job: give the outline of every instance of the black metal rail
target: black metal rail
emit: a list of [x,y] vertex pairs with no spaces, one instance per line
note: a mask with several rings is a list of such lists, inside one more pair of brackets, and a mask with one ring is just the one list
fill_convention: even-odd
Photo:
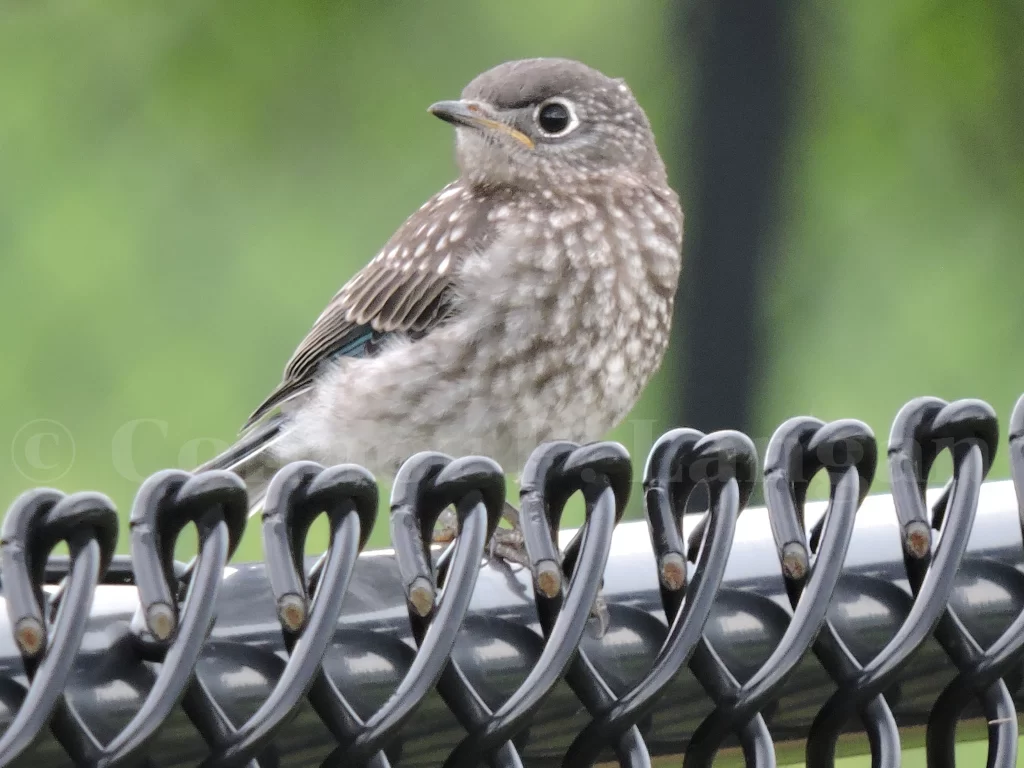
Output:
[[[266,563],[229,565],[247,521],[246,489],[231,473],[163,471],[144,482],[131,512],[131,557],[114,557],[118,526],[112,503],[100,494],[34,490],[16,500],[3,521],[0,629],[0,765],[191,766],[590,766],[602,760],[639,768],[664,755],[688,768],[710,766],[721,749],[739,745],[746,766],[775,766],[777,743],[802,741],[811,768],[832,765],[841,732],[866,734],[875,767],[899,765],[902,728],[924,725],[929,766],[953,766],[957,723],[966,715],[986,718],[991,767],[1015,766],[1024,661],[1024,397],[1010,419],[1011,482],[983,482],[1000,441],[995,414],[986,403],[921,398],[906,405],[894,423],[887,452],[892,496],[868,496],[879,456],[875,438],[863,423],[795,418],[779,427],[767,449],[761,478],[752,441],[740,433],[677,429],[660,438],[647,460],[643,492],[647,522],[617,525],[631,490],[631,460],[618,444],[547,443],[537,449],[522,475],[521,514],[531,568],[515,571],[481,559],[506,497],[503,470],[486,458],[419,454],[404,465],[394,486],[390,517],[393,551],[360,554],[375,522],[378,501],[375,480],[359,467],[295,463],[278,474],[268,492],[262,523]],[[450,506],[457,512],[459,535],[444,553],[428,545],[437,517]],[[321,513],[330,521],[330,548],[316,561],[303,558],[306,533]],[[564,505],[578,492],[586,504],[586,523],[571,537],[558,531]],[[199,531],[199,552],[187,567],[173,561],[174,542],[188,523]],[[953,477],[943,490],[925,494],[932,463],[945,450],[953,457]],[[588,631],[589,609],[601,588],[612,621],[602,638]],[[805,504],[808,484],[818,471],[829,476],[829,501]],[[689,497],[702,485],[711,501],[706,515],[682,515]],[[767,507],[744,511],[755,481],[763,483]],[[68,557],[49,555],[59,541],[68,544]]]

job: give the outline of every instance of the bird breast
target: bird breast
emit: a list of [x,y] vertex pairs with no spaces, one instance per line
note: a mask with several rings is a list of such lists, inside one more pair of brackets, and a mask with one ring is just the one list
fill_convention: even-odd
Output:
[[605,196],[558,198],[538,193],[513,203],[496,206],[488,216],[504,231],[499,246],[468,260],[461,276],[469,320],[464,356],[460,363],[491,382],[491,395],[508,401],[509,410],[528,422],[527,433],[545,439],[597,440],[625,417],[660,364],[668,344],[674,298],[680,269],[681,218],[674,194],[658,195],[644,188],[626,189]]
[[667,346],[680,262],[681,218],[673,197],[638,189],[602,198],[559,198],[538,193],[496,204],[488,215],[499,234],[486,250],[467,257],[455,277],[457,314],[451,321],[416,342],[395,343],[372,359],[339,361],[337,369],[321,381],[297,427],[306,446],[314,445],[323,462],[358,461],[378,473],[390,474],[401,461],[419,450],[440,450],[455,456],[476,453],[491,456],[509,471],[519,470],[536,444],[551,439],[598,440],[625,417],[660,364]]

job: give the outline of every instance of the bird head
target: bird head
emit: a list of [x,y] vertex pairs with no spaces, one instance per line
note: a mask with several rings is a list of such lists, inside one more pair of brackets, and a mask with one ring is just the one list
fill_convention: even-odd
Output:
[[648,119],[624,80],[609,77],[577,61],[554,58],[539,58],[505,62],[477,76],[465,87],[460,100],[436,102],[428,111],[456,127],[456,156],[463,176],[478,186],[503,185],[575,192],[577,185],[598,182],[602,177],[619,184],[630,176],[640,183],[665,184],[665,172]]

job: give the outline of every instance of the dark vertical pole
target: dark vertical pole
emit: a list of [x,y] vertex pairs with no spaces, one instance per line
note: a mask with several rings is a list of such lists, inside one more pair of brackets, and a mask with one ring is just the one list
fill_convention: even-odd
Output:
[[677,2],[673,22],[678,57],[692,55],[692,67],[679,69],[693,73],[690,132],[680,150],[689,154],[691,174],[685,196],[684,272],[676,316],[676,335],[685,351],[675,360],[682,390],[677,422],[707,431],[724,427],[750,431],[761,340],[757,321],[765,278],[772,266],[769,258],[779,212],[782,159],[792,110],[793,74],[790,22],[794,4],[785,0],[764,3],[747,0],[695,0]]

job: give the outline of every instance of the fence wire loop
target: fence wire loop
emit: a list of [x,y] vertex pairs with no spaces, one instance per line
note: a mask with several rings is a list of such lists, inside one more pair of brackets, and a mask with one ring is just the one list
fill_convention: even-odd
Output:
[[[504,473],[495,462],[478,456],[455,459],[436,452],[422,452],[409,459],[399,470],[393,489],[391,509],[392,539],[405,592],[410,621],[419,650],[402,681],[383,707],[364,723],[333,684],[329,693],[338,700],[333,709],[344,709],[346,716],[333,724],[332,732],[352,728],[343,737],[342,744],[328,756],[323,765],[388,765],[384,750],[395,741],[401,728],[438,681],[449,660],[456,637],[470,603],[486,541],[497,526],[505,496]],[[454,505],[458,522],[453,558],[439,599],[428,545],[440,514],[450,505]]]
[[[146,660],[160,663],[141,708],[111,742],[103,747],[71,706],[61,724],[78,746],[68,750],[76,761],[105,766],[131,762],[146,754],[146,750],[175,706],[197,685],[195,667],[215,621],[215,605],[232,547],[238,547],[248,508],[246,488],[236,475],[223,471],[195,474],[168,469],[145,480],[134,502],[129,522],[130,546],[136,569],[136,582],[140,606],[131,623],[137,665]],[[187,524],[194,523],[198,538],[198,553],[184,571],[177,572],[173,555],[177,538]]]
[[[356,550],[361,551],[369,537],[377,517],[378,491],[375,480],[369,472],[355,465],[341,465],[326,469],[313,462],[295,462],[276,476],[270,485],[262,516],[262,535],[267,572],[285,639],[290,651],[307,623],[310,607],[331,554],[335,549],[342,525],[352,513],[358,518]],[[329,520],[329,546],[306,575],[304,568],[305,544],[312,524],[323,513]],[[337,591],[339,581],[336,575],[328,587]]]
[[[262,519],[263,542],[268,565],[268,575],[289,657],[269,697],[238,729],[222,719],[213,730],[210,756],[201,764],[206,768],[249,765],[264,752],[280,729],[298,712],[297,705],[321,674],[322,659],[332,638],[357,558],[377,515],[377,489],[373,477],[366,470],[347,464],[326,469],[313,462],[296,462],[285,467],[274,478],[268,488]],[[303,554],[307,534],[314,520],[323,512],[329,521],[329,544],[327,552],[318,560],[312,572],[318,577],[315,587],[303,572]],[[208,695],[200,695],[194,703],[208,707],[201,717],[205,723],[216,717],[217,706]]]
[[[688,470],[677,493],[689,497],[695,487],[720,473],[724,473],[719,479],[725,480],[730,474],[737,479],[741,508],[745,507],[753,491],[757,457],[755,451],[752,464],[744,460],[749,458],[748,450],[750,442],[747,436],[733,430],[724,430],[714,433],[714,451],[708,450],[708,445],[695,444]],[[687,558],[691,563],[697,561],[699,550],[710,518],[705,514],[691,532],[688,543]],[[711,441],[712,437],[708,436],[700,440]]]
[[[766,505],[793,613],[785,632],[770,657],[741,685],[705,637],[698,645],[690,667],[716,703],[715,709],[698,727],[685,752],[684,766],[710,766],[722,743],[731,732],[739,736],[747,766],[774,766],[774,748],[762,711],[781,694],[782,688],[796,665],[817,638],[842,570],[853,529],[854,518],[872,473],[868,467],[877,458],[872,431],[861,422],[845,421],[828,424],[808,417],[787,420],[774,434],[766,452],[764,483]],[[830,474],[830,494],[815,560],[811,561],[804,524],[806,488],[815,473],[824,468]]]
[[[819,768],[834,765],[836,744],[843,724],[856,711],[866,725],[880,721],[872,739],[872,752],[885,755],[885,765],[898,765],[899,745],[892,715],[881,694],[893,683],[910,656],[934,630],[948,604],[959,565],[963,558],[977,506],[980,485],[995,450],[994,438],[998,433],[994,412],[985,404],[975,400],[949,404],[937,398],[918,398],[905,405],[894,421],[889,440],[889,462],[895,509],[900,525],[904,563],[914,600],[906,619],[889,643],[865,666],[849,656],[843,664],[825,665],[839,688],[813,720],[807,743],[807,768]],[[925,496],[929,472],[938,453],[947,448],[953,452],[953,478],[943,495],[946,513],[935,518],[944,523],[933,554]]]
[[[1017,730],[1016,713],[1010,691],[990,661],[980,675],[979,668],[992,651],[983,649],[962,621],[954,608],[949,605],[935,628],[935,637],[958,671],[958,675],[937,699],[930,714],[926,736],[928,763],[936,768],[953,768],[955,764],[955,739],[957,720],[972,696],[979,701],[989,725],[988,732],[989,752],[987,764],[992,768],[1008,768],[1017,764]],[[939,525],[960,483],[979,483],[985,478],[997,449],[998,429],[996,414],[987,404],[972,399],[953,403],[936,412],[929,437],[953,453],[954,475],[934,509],[933,525]],[[917,596],[927,575],[915,569],[908,573],[912,592]],[[981,453],[981,471],[964,468],[968,453]],[[1017,648],[1008,658],[1020,659],[1021,640],[1007,637],[1009,644]],[[998,669],[1003,675],[1010,670],[1004,654]],[[965,673],[971,681],[970,687],[963,686]],[[963,473],[973,472],[978,476],[965,479]],[[924,503],[923,493],[917,497],[921,507]],[[922,463],[925,470],[930,465]]]
[[[152,660],[161,660],[165,649],[177,636],[181,619],[179,601],[194,577],[203,551],[204,535],[223,523],[228,538],[224,561],[229,559],[240,541],[247,513],[247,493],[244,485],[235,474],[224,471],[207,472],[196,475],[179,470],[164,470],[153,475],[142,484],[134,502],[129,522],[132,558],[135,565],[135,581],[140,597],[140,610],[133,619],[133,630],[140,645]],[[199,554],[180,573],[175,567],[174,551],[179,535],[188,524],[194,524],[200,535]]]
[[[4,597],[16,644],[29,681],[15,719],[0,739],[0,765],[6,765],[31,745],[49,723],[54,710],[63,706],[63,692],[86,630],[94,590],[113,557],[118,535],[117,512],[108,497],[93,493],[79,493],[68,496],[53,489],[40,489],[23,493],[7,513],[0,534]],[[59,542],[69,545],[68,572],[53,595],[47,596],[44,590],[47,557]]]
[[[845,514],[849,524],[869,493],[878,457],[877,442],[868,426],[856,420],[840,420],[827,425],[816,419],[805,417],[787,421],[777,432],[769,448],[765,476],[765,496],[773,498],[771,520],[790,605],[796,610],[807,586],[809,558],[814,555],[816,561],[828,562],[830,557],[822,543],[827,525],[837,529],[842,525],[830,517],[837,513],[837,504],[854,507]],[[861,717],[878,765],[890,765],[892,760],[898,760],[899,741],[894,719],[884,700],[877,696]],[[856,658],[841,638],[833,622],[826,613],[824,624],[812,647],[815,655],[833,678],[853,673],[857,666]],[[830,476],[829,504],[824,515],[812,527],[810,542],[806,539],[804,512],[807,490],[814,475],[825,468]],[[855,478],[857,485],[855,502],[838,500],[843,484]],[[852,531],[843,530],[840,535],[848,538]]]
[[[421,537],[429,536],[441,511],[441,505],[474,488],[478,490],[487,512],[487,539],[491,536],[499,521],[504,504],[505,486],[498,467],[488,460],[477,458],[446,466],[437,478],[449,492],[446,496],[437,495],[429,510],[424,510],[420,532]],[[479,728],[494,715],[458,663],[452,659],[443,669],[437,684],[439,694],[467,732]],[[523,762],[514,746],[509,742],[500,749],[493,764],[521,768]],[[420,616],[418,612],[411,610],[410,615],[414,638],[418,647],[422,648],[431,616]],[[462,529],[471,495],[456,511],[458,530]],[[438,564],[438,584],[443,583],[449,573]],[[424,538],[421,543],[426,543],[430,538]],[[445,554],[453,552],[450,546]],[[386,765],[382,756],[380,765]]]
[[1017,401],[1011,415],[1009,426],[1010,458],[1010,468],[1017,499],[1018,515],[1022,537],[1024,539],[1024,394]]
[[[579,486],[587,506],[587,521],[591,518],[593,506],[611,489],[614,503],[614,525],[620,520],[629,498],[631,487],[631,463],[624,447],[613,443],[597,443],[579,447],[566,455],[559,472],[548,473],[549,492],[558,497],[561,503],[548,506],[548,525],[551,544],[557,547],[564,495]],[[584,649],[580,649],[572,659],[565,673],[565,681],[593,717],[616,703],[615,693],[595,667]],[[632,728],[613,742],[620,764],[632,768],[646,768],[650,766],[650,756],[638,729]],[[559,643],[556,626],[564,605],[563,593],[559,591],[551,596],[537,590],[535,597],[537,611],[545,641]],[[562,561],[563,575],[571,577],[579,562],[582,535],[587,535],[586,527],[566,546]]]
[[[597,598],[611,543],[611,534],[627,503],[632,471],[628,452],[618,443],[604,442],[578,446],[565,441],[539,445],[528,460],[520,483],[521,517],[529,562],[559,562],[557,541],[560,522],[566,501],[579,491],[585,502],[585,521],[576,539],[578,546],[570,553],[571,541],[559,568],[558,589],[534,574],[535,602],[546,644],[525,680],[483,726],[471,731],[452,752],[444,764],[445,768],[469,768],[499,752],[511,758],[508,743],[527,726],[555,683],[564,676],[578,651],[591,607]],[[587,707],[605,695],[611,698],[611,690],[587,661],[576,667],[571,686]],[[570,582],[562,594],[562,567]],[[536,546],[540,545],[544,557],[538,557]]]
[[[230,472],[159,471],[140,485],[128,521],[130,556],[114,556],[119,526],[112,502],[100,494],[37,489],[16,498],[0,527],[0,596],[11,636],[0,686],[0,707],[10,723],[0,736],[0,766],[36,759],[35,749],[60,750],[77,766],[147,765],[160,735],[195,733],[187,752],[201,768],[273,768],[285,761],[297,717],[327,727],[313,748],[322,765],[385,768],[427,758],[407,754],[414,715],[435,691],[462,729],[431,745],[431,766],[517,768],[534,763],[533,741],[548,744],[540,763],[589,768],[611,752],[623,768],[651,768],[654,755],[679,754],[686,768],[707,768],[730,737],[737,737],[748,767],[773,768],[778,708],[794,696],[793,673],[810,650],[836,688],[805,727],[807,768],[833,767],[838,735],[853,717],[867,737],[874,767],[897,768],[901,738],[892,708],[896,694],[905,708],[911,657],[925,642],[930,659],[941,649],[956,671],[953,679],[934,679],[933,699],[915,703],[930,768],[955,768],[956,729],[969,701],[978,701],[987,722],[989,768],[1009,768],[1017,763],[1017,692],[1024,655],[1024,545],[1000,541],[994,557],[964,557],[999,439],[997,416],[984,401],[912,400],[897,414],[890,433],[887,459],[898,542],[880,574],[847,553],[879,460],[876,438],[863,422],[794,417],[777,428],[764,453],[765,534],[759,538],[756,584],[730,575],[739,517],[751,497],[758,461],[753,442],[740,432],[674,429],[655,442],[643,470],[643,502],[651,548],[615,547],[615,558],[652,557],[653,564],[617,576],[610,598],[602,589],[613,537],[632,491],[632,460],[619,443],[545,442],[532,453],[521,476],[519,516],[529,574],[487,572],[487,583],[516,596],[512,606],[481,590],[482,625],[507,634],[484,646],[469,612],[489,541],[507,504],[504,470],[489,458],[422,452],[402,464],[392,488],[389,520],[393,555],[359,558],[377,521],[378,487],[371,473],[353,464],[328,467],[306,461],[287,465],[270,481],[261,520],[265,565],[245,570],[246,596],[261,594],[250,579],[263,579],[269,620],[247,628],[259,642],[213,633],[218,609],[233,614],[229,563],[248,521],[248,496],[242,480]],[[682,697],[684,666],[693,673],[714,707],[687,735],[664,728]],[[1009,461],[1017,504],[1012,529],[1024,538],[1024,395],[1009,418]],[[244,706],[209,664],[226,657],[251,669],[266,693]],[[867,642],[846,615],[851,601],[876,599],[891,637]],[[98,720],[90,685],[115,680],[132,711]],[[998,615],[980,620],[964,588],[982,583],[1005,587]],[[366,670],[354,663],[366,650],[387,673],[387,699],[366,705]],[[494,685],[468,660],[494,656],[525,672]],[[115,587],[136,597],[111,623],[92,603]],[[929,509],[926,490],[938,456],[949,451],[953,473]],[[808,487],[823,470],[830,486],[821,517],[806,519]],[[567,503],[579,494],[585,522],[563,547],[560,530]],[[326,551],[314,559],[305,555],[312,524],[323,515],[330,532]],[[198,534],[198,553],[187,565],[173,560],[178,539],[190,524]],[[590,618],[615,598],[609,634],[584,637]],[[441,515],[454,519],[455,536],[442,552],[432,542]],[[707,489],[708,509],[693,525],[686,511],[700,489]],[[876,542],[890,535],[874,512],[860,531]],[[761,627],[757,652],[735,633],[743,622]],[[626,646],[643,667],[608,664]],[[583,727],[565,734],[567,719],[549,720],[548,703]],[[369,588],[391,569],[395,590]],[[343,616],[343,605],[354,593],[359,615]],[[104,632],[86,632],[92,620],[103,622]],[[778,587],[762,584],[778,572]],[[50,554],[62,542],[69,554]]]
[[[208,744],[216,744],[216,737],[232,730],[229,722],[214,702],[194,670],[216,617],[213,608],[230,555],[240,540],[248,508],[247,492],[237,476],[227,472],[208,472],[197,475],[170,469],[148,478],[137,495],[130,518],[131,551],[135,564],[140,606],[131,623],[138,659],[161,663],[141,711],[113,745],[123,757],[142,752],[168,714],[162,711],[167,702],[183,701],[184,709]],[[184,568],[177,568],[173,555],[179,534],[190,523],[195,525],[198,536],[198,555]],[[116,764],[115,753],[107,747],[106,764]],[[217,721],[221,728],[213,729],[207,723]]]
[[[769,517],[791,606],[795,608],[809,577],[811,555],[818,553],[824,526],[836,503],[836,495],[846,474],[856,481],[857,509],[870,492],[878,459],[877,443],[871,429],[861,421],[841,420],[827,424],[813,417],[797,417],[787,421],[778,428],[768,446],[765,461],[764,489],[770,512]],[[808,489],[815,475],[824,468],[830,476],[829,503],[826,513],[812,526],[808,542],[804,511]]]
[[[1004,678],[1017,671],[1024,654],[1024,609],[1020,612],[996,640],[986,650],[981,651],[958,616],[951,609],[947,614],[949,627],[944,630],[955,636],[946,640],[951,646],[945,649],[957,668],[957,674],[936,699],[928,720],[926,742],[929,765],[941,768],[952,768],[955,763],[956,725],[973,696],[979,698],[989,723],[989,749],[988,766],[1007,766],[1016,764],[1017,728],[1016,712]],[[1010,467],[1019,503],[1018,509],[1024,516],[1024,395],[1013,408],[1009,425]]]
[[[738,517],[750,496],[749,487],[743,488],[739,478],[752,477],[757,458],[753,444],[745,435],[727,430],[706,435],[691,429],[676,429],[659,438],[650,453],[644,475],[645,507],[655,556],[665,613],[671,626],[649,672],[616,700],[605,704],[592,722],[572,743],[562,764],[574,768],[594,765],[603,747],[613,744],[621,766],[647,765],[649,760],[644,747],[643,760],[636,756],[640,747],[629,748],[634,742],[643,745],[637,725],[651,714],[670,683],[689,660],[700,637],[721,584]],[[692,580],[687,584],[682,537],[683,514],[691,494],[701,482],[708,483],[710,502],[706,528]]]

